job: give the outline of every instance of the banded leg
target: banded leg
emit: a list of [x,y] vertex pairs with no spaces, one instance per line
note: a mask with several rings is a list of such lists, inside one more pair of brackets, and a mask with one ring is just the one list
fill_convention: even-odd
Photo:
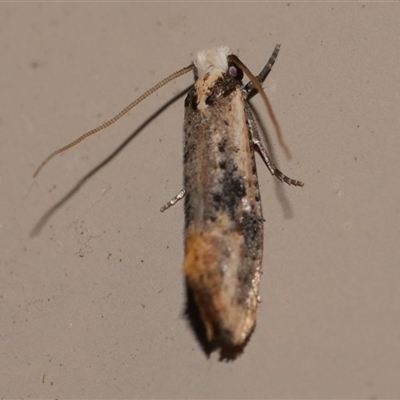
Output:
[[185,196],[186,192],[186,191],[184,187],[182,190],[169,201],[164,205],[161,207],[160,211],[163,212],[175,204]]
[[248,128],[250,133],[253,144],[272,175],[276,176],[281,182],[284,182],[290,185],[299,186],[301,187],[305,185],[301,181],[295,180],[287,176],[278,169],[275,166],[263,145],[261,141],[256,122],[255,123],[254,117],[249,105],[245,102],[245,113],[246,115]]
[[[280,44],[277,44],[274,50],[267,63],[262,70],[256,77],[262,84],[270,72],[275,62],[280,49]],[[245,93],[250,94],[250,92],[254,89],[254,85],[251,81],[245,86],[244,91]]]

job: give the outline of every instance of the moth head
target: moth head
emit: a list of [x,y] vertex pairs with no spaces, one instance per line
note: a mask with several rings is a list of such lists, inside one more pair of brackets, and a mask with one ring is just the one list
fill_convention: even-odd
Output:
[[225,47],[220,47],[211,49],[203,50],[198,53],[194,64],[196,68],[196,75],[200,78],[204,76],[205,74],[213,72],[228,73],[228,56],[233,53],[229,48],[224,46]]
[[215,72],[225,73],[241,82],[243,76],[243,72],[236,64],[229,61],[229,57],[233,55],[229,47],[224,46],[216,48],[203,50],[198,53],[195,61],[194,62],[196,79],[204,76],[205,74]]

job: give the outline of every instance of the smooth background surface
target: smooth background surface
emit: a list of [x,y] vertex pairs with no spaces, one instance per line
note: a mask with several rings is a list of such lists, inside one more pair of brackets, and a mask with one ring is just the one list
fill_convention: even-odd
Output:
[[[400,35],[398,3],[281,3],[136,3],[35,3],[0,4],[0,319],[0,396],[6,398],[272,398],[400,398],[400,215],[399,54],[398,39]],[[258,162],[265,219],[265,260],[257,328],[243,355],[233,363],[220,363],[215,352],[208,361],[182,315],[185,299],[181,270],[182,256],[183,202],[161,215],[158,209],[181,189],[183,98],[150,123],[121,153],[91,178],[55,213],[35,238],[29,234],[40,218],[154,112],[193,81],[190,74],[175,81],[143,103],[119,123],[53,160],[35,181],[31,173],[50,152],[114,115],[144,90],[176,70],[189,64],[199,49],[228,44],[256,74],[265,63],[276,43],[282,43],[281,53],[265,86],[292,152],[292,160],[285,159],[271,128],[268,134],[283,172],[306,183],[304,188],[284,187]],[[261,102],[255,104],[270,126]]]

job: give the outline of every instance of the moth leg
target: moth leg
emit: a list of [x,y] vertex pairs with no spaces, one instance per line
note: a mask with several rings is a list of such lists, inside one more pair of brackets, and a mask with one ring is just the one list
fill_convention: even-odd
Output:
[[[262,70],[256,77],[262,84],[270,72],[275,62],[280,49],[280,44],[277,44],[274,50],[267,63]],[[252,82],[250,81],[243,89],[245,93],[249,96],[252,91],[254,90],[254,86]]]
[[262,159],[266,165],[272,175],[276,176],[281,182],[284,182],[290,185],[299,186],[305,186],[301,181],[295,180],[287,176],[278,169],[276,167],[272,161],[261,141],[257,126],[252,113],[249,105],[245,102],[245,112],[247,120],[247,123],[250,134],[250,138],[254,146],[259,153]]
[[184,187],[182,190],[169,201],[164,205],[161,207],[160,211],[163,212],[175,204],[185,196],[186,192],[186,191]]
[[290,185],[299,186],[304,186],[304,183],[300,181],[296,180],[293,179],[287,176],[278,169],[276,167],[272,161],[271,161],[269,156],[260,140],[257,138],[252,138],[252,141],[264,162],[271,173],[271,174],[276,176],[279,180],[286,183]]

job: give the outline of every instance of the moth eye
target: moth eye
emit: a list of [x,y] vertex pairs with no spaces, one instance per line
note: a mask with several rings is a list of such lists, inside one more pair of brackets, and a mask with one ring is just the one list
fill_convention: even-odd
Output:
[[240,69],[234,64],[229,64],[228,67],[228,74],[232,77],[239,81],[241,81],[243,78],[243,71]]

